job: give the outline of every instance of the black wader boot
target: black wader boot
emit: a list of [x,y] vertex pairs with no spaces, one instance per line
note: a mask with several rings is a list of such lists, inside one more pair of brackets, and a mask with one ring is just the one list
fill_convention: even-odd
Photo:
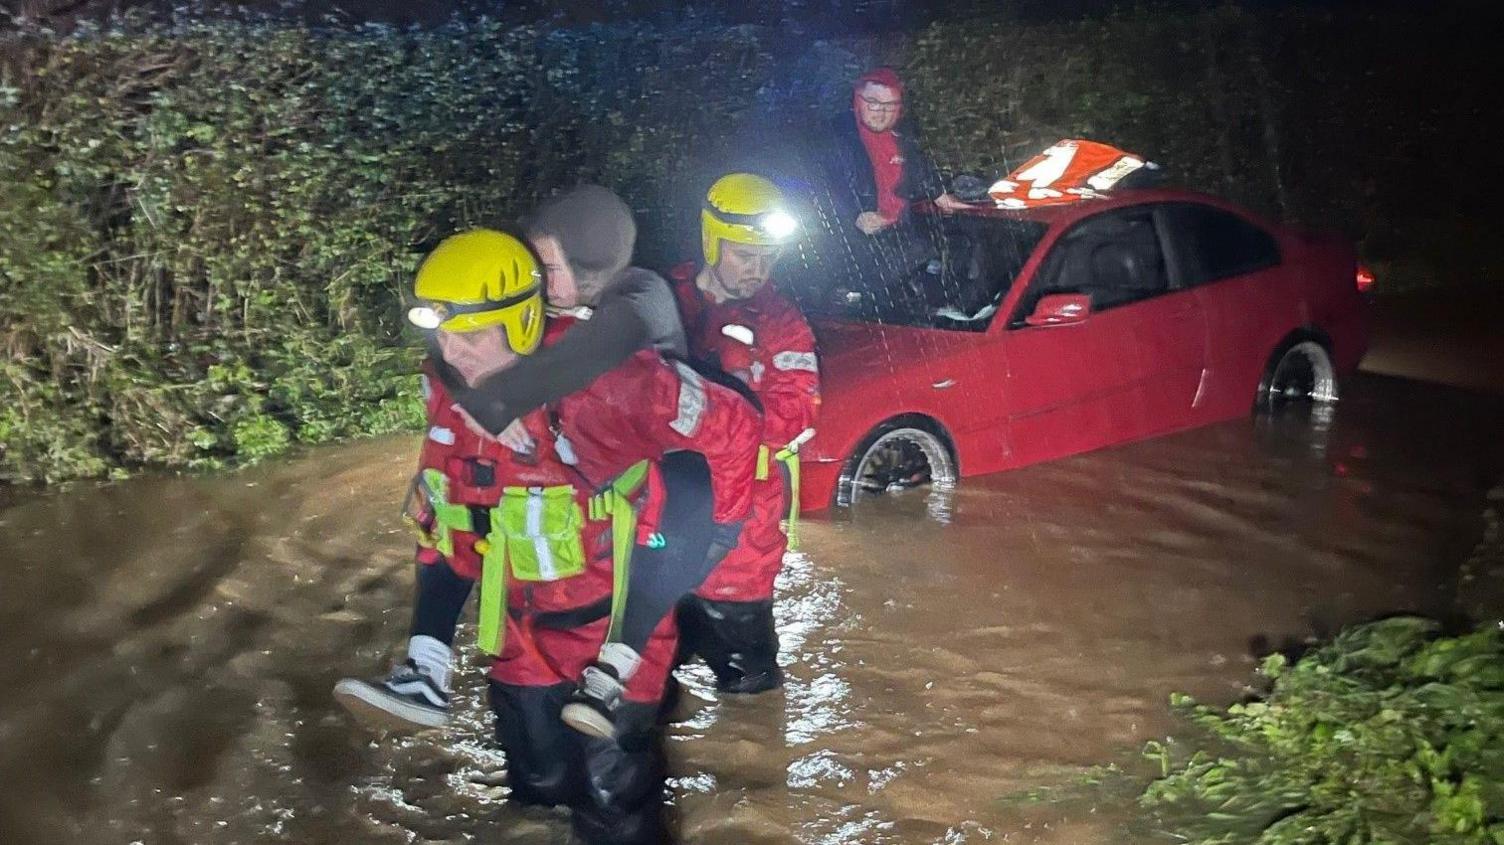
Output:
[[773,619],[772,600],[749,602],[714,601],[691,595],[680,602],[678,619],[681,635],[681,659],[697,654],[709,665],[717,679],[717,688],[724,692],[753,694],[776,688],[782,684],[782,675],[777,662],[778,641]]
[[665,767],[662,738],[655,722],[658,705],[624,703],[617,714],[619,736],[615,741],[588,737],[565,726],[559,715],[575,686],[568,683],[545,687],[522,687],[490,682],[491,706],[496,716],[496,736],[507,756],[509,784],[514,798],[522,804],[570,807],[574,832],[588,845],[660,845],[671,842],[663,812]]

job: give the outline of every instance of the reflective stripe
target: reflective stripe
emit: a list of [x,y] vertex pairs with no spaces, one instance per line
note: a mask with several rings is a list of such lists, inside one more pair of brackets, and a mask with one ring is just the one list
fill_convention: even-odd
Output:
[[558,580],[560,576],[547,538],[544,534],[542,522],[543,512],[543,498],[539,492],[533,492],[528,498],[526,505],[526,531],[531,540],[537,560],[539,574],[544,581]]
[[420,388],[422,397],[426,404],[431,399],[432,393],[432,386],[429,378],[425,373],[420,376]]
[[670,423],[670,427],[682,436],[692,437],[698,429],[707,403],[706,392],[700,375],[681,361],[674,361],[674,366],[680,379],[680,387],[677,406],[677,417]]
[[802,352],[784,351],[773,355],[773,364],[776,369],[787,371],[799,371],[818,372],[816,355],[812,352]]
[[454,432],[447,427],[433,426],[428,430],[428,438],[443,445],[450,446],[454,445],[456,440]]
[[572,444],[562,432],[555,436],[555,451],[561,462],[570,466],[576,466],[578,462],[577,454],[573,451]]

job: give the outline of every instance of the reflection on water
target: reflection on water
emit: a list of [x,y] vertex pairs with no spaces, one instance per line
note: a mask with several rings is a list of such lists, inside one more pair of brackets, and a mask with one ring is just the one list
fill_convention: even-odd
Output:
[[[1258,647],[1324,634],[1345,623],[1390,611],[1446,612],[1457,604],[1459,563],[1499,558],[1485,548],[1487,490],[1504,474],[1504,409],[1493,399],[1371,377],[1354,383],[1336,415],[1245,420],[978,480],[868,502],[848,517],[808,522],[780,581],[778,619],[788,686],[753,700],[717,696],[705,669],[689,668],[670,747],[674,807],[685,841],[709,843],[843,843],[1112,842],[1112,811],[1019,808],[1002,796],[1122,758],[1172,728],[1164,703],[1171,690],[1224,701],[1240,695]],[[47,496],[0,511],[0,640],[22,685],[0,701],[0,841],[29,843],[440,842],[564,843],[558,813],[514,808],[507,800],[504,758],[492,747],[479,669],[462,673],[455,726],[438,736],[378,741],[349,725],[328,698],[331,682],[349,671],[379,672],[405,635],[411,577],[408,542],[394,513],[416,446],[405,438],[320,452],[297,462],[221,480],[147,480]]]

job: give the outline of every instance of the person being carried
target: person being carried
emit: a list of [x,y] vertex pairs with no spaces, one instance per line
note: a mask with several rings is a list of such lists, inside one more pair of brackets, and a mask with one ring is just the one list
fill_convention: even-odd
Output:
[[671,271],[692,355],[741,379],[763,405],[761,446],[751,514],[734,549],[698,589],[679,604],[681,656],[699,654],[712,669],[723,692],[757,693],[781,684],[773,615],[773,587],[790,540],[780,523],[788,516],[791,532],[797,520],[798,446],[812,434],[819,403],[819,377],[813,333],[796,307],[770,284],[771,274],[783,248],[798,230],[783,193],[770,180],[750,173],[732,173],[716,181],[708,191],[701,215],[702,266],[688,261]]
[[574,284],[567,303],[549,291],[549,305],[559,308],[590,308],[590,320],[578,322],[556,342],[504,369],[496,370],[471,385],[443,370],[438,374],[460,407],[486,431],[499,435],[518,417],[582,388],[641,349],[652,348],[672,356],[685,357],[687,346],[672,292],[666,282],[652,271],[630,266],[637,230],[629,208],[616,194],[600,185],[579,185],[543,202],[526,223],[526,234],[551,277],[565,271]]
[[478,635],[482,649],[496,658],[489,673],[497,736],[508,755],[512,793],[522,802],[572,806],[575,828],[588,843],[661,841],[661,745],[656,741],[655,720],[675,648],[674,624],[660,615],[631,649],[630,663],[614,667],[623,684],[610,709],[622,736],[586,737],[563,728],[559,713],[599,655],[621,652],[609,644],[631,637],[623,606],[631,567],[642,557],[665,553],[649,544],[664,505],[654,469],[666,449],[696,449],[704,456],[712,482],[698,496],[714,518],[733,523],[748,511],[760,423],[753,408],[734,392],[706,382],[685,365],[643,350],[575,393],[518,421],[531,447],[522,451],[472,430],[434,375],[438,359],[471,383],[536,351],[545,324],[536,261],[523,243],[498,231],[478,230],[448,238],[423,262],[414,289],[422,303],[409,316],[432,333],[426,383],[429,428],[405,511],[419,530],[417,593],[406,658],[387,678],[371,681],[347,677],[334,687],[337,700],[364,720],[386,727],[438,726],[447,722],[453,639],[459,615],[476,581],[481,583]]

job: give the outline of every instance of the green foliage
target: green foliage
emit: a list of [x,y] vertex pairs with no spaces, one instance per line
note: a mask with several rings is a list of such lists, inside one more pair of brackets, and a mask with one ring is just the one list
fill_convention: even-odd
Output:
[[1186,746],[1151,743],[1144,753],[1160,766],[1160,774],[1138,801],[1176,841],[1205,844],[1242,842],[1281,845],[1332,843],[1504,844],[1504,634],[1494,625],[1460,637],[1442,637],[1433,622],[1405,616],[1352,628],[1292,664],[1274,655],[1262,667],[1273,684],[1267,695],[1223,709],[1208,707],[1178,695],[1172,703],[1201,732],[1199,740]]
[[[462,39],[438,32],[407,40],[376,28],[326,37],[287,26],[222,24],[136,25],[64,38],[37,31],[10,38],[0,145],[0,178],[13,187],[0,205],[0,333],[8,353],[0,480],[55,479],[102,474],[111,466],[212,467],[279,454],[294,440],[307,443],[410,427],[422,418],[413,371],[417,356],[399,336],[399,292],[415,268],[416,247],[459,225],[498,221],[501,199],[516,194],[516,163],[503,155],[523,128],[515,121],[493,121],[490,93],[515,87],[522,55],[488,48],[507,34],[483,27]],[[408,49],[428,50],[428,62],[412,62]]]

